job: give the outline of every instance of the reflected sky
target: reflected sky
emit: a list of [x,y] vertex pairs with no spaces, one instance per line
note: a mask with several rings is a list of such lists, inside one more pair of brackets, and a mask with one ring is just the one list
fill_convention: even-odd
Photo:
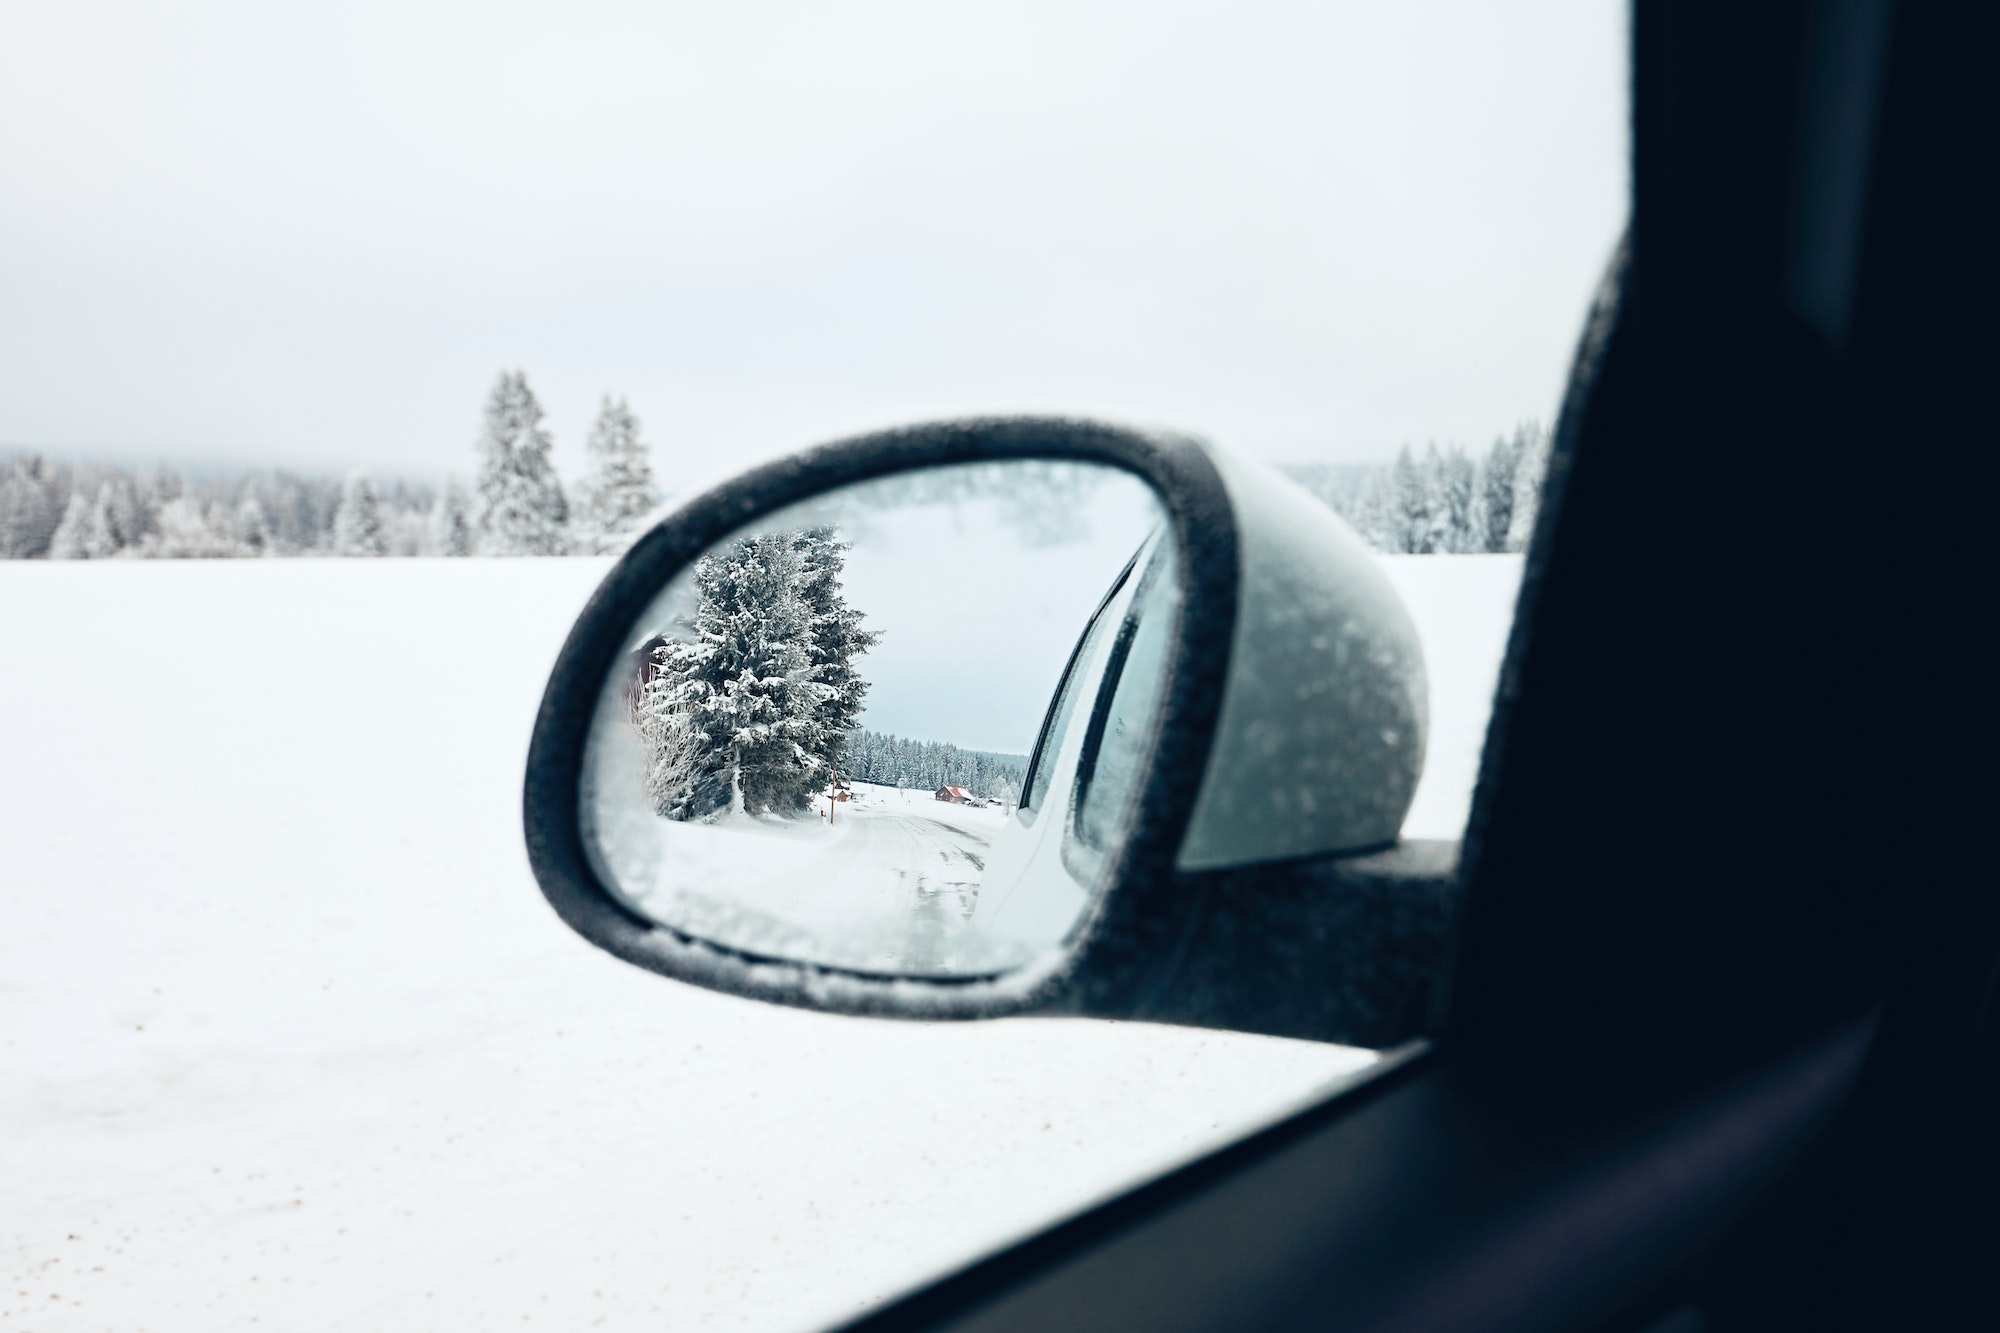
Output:
[[[911,485],[898,477],[833,494],[757,522],[757,532],[830,522],[849,543],[843,580],[848,602],[868,616],[863,627],[883,636],[856,664],[871,684],[861,722],[871,730],[1025,757],[1077,636],[1119,572],[1163,515],[1149,488],[1134,476],[1109,469],[1061,465],[1066,483],[1049,487],[1035,470],[1048,465],[1004,464],[932,470],[921,475],[935,484],[943,473],[983,479],[969,486]],[[677,580],[628,635],[628,650],[674,622],[690,623],[692,603],[685,578]]]

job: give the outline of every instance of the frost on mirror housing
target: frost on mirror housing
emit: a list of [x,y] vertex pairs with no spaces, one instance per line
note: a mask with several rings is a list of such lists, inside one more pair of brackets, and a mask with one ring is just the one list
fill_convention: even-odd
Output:
[[[1121,836],[1147,745],[1180,593],[1160,504],[1139,477],[1096,463],[1029,459],[973,463],[866,481],[785,508],[722,538],[677,575],[632,622],[596,701],[578,790],[584,850],[605,886],[629,909],[668,928],[750,955],[887,975],[938,977],[995,974],[1022,967],[1057,944],[1085,910],[1107,865],[1101,848]],[[1042,814],[1076,799],[1079,768],[1089,767],[1088,798],[1074,829]],[[1108,685],[1118,701],[1091,727],[1092,702]]]
[[1273,472],[1196,439],[1058,418],[992,418],[918,426],[826,445],[757,469],[697,498],[644,535],[611,569],[558,654],[531,742],[523,800],[528,853],[545,896],[567,923],[608,952],[677,980],[769,1001],[835,1012],[927,1019],[1071,1014],[1209,1026],[1386,1048],[1423,1033],[1456,905],[1456,844],[1398,840],[1424,762],[1428,688],[1414,627],[1373,556],[1337,516]]

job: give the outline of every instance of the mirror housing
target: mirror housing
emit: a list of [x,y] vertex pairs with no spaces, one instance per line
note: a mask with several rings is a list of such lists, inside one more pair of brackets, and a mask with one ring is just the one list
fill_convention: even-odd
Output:
[[[829,444],[751,471],[696,499],[646,533],[613,567],[576,622],[554,667],[533,731],[523,798],[529,860],[548,900],[567,924],[610,953],[669,977],[756,999],[836,1012],[923,1019],[1065,1014],[1149,1020],[1386,1046],[1417,1036],[1427,1021],[1451,913],[1456,844],[1398,845],[1396,836],[1421,772],[1427,718],[1423,664],[1414,626],[1365,545],[1328,509],[1279,476],[1194,439],[1066,419],[998,418],[924,425]],[[1136,475],[1156,492],[1179,550],[1180,610],[1150,752],[1126,840],[1112,852],[1103,888],[1057,949],[1010,972],[968,977],[889,977],[746,953],[640,917],[605,888],[586,856],[578,811],[584,747],[596,700],[634,615],[715,542],[761,517],[836,488],[924,468],[1010,459],[1065,460],[1112,466]]]

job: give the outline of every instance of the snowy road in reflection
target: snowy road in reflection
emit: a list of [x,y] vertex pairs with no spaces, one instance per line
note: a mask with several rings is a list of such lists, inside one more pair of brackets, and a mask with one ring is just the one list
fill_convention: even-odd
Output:
[[[807,932],[870,940],[865,966],[899,970],[929,970],[944,966],[949,943],[962,931],[973,910],[989,847],[1006,819],[1000,809],[960,806],[936,801],[929,793],[855,784],[854,799],[836,804],[829,826],[826,800],[817,801],[817,812],[800,820],[727,816],[711,825],[660,825],[663,878],[686,885],[699,884],[702,895]],[[677,911],[670,896],[642,903],[669,917]]]

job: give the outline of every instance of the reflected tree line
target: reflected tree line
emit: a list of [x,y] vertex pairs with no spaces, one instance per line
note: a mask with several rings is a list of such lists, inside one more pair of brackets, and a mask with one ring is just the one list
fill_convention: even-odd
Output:
[[849,739],[842,775],[855,780],[883,785],[933,791],[948,786],[962,786],[974,797],[1010,803],[1018,802],[1025,774],[1027,756],[963,749],[947,742],[923,741],[862,729]]

